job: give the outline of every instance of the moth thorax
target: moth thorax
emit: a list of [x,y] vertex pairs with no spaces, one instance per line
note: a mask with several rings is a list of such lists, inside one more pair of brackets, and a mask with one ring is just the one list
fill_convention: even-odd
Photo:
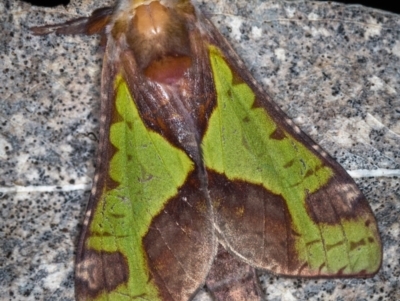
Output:
[[185,72],[190,68],[192,62],[191,55],[189,34],[184,14],[186,13],[177,11],[163,5],[159,1],[154,1],[149,4],[140,6],[136,8],[134,17],[130,23],[126,36],[127,42],[132,49],[139,67],[148,78],[155,81],[169,84],[175,82],[184,76]]

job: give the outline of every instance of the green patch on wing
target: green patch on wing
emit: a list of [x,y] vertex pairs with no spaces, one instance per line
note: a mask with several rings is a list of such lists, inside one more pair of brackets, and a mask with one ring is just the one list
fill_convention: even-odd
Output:
[[116,98],[116,109],[122,120],[111,125],[110,134],[110,140],[116,151],[109,165],[109,177],[120,185],[109,191],[105,188],[96,209],[90,227],[91,236],[88,238],[86,247],[97,251],[122,253],[126,259],[129,269],[129,281],[120,285],[112,292],[104,292],[95,300],[132,300],[135,296],[140,300],[159,300],[157,289],[150,277],[147,263],[147,259],[142,246],[142,239],[146,233],[154,216],[158,214],[168,200],[176,194],[179,187],[183,185],[189,172],[193,169],[193,164],[185,153],[168,143],[162,136],[147,129],[142,121],[125,81],[120,76],[115,80]]
[[[347,220],[340,216],[338,224],[317,223],[311,218],[307,209],[306,198],[320,189],[324,189],[334,175],[334,170],[324,165],[323,161],[282,127],[278,125],[263,107],[257,104],[255,95],[249,86],[234,75],[217,47],[210,46],[210,57],[218,99],[217,106],[212,115],[202,145],[205,163],[207,168],[224,175],[232,181],[239,180],[254,184],[262,185],[268,192],[284,198],[292,221],[291,230],[297,257],[296,261],[300,263],[296,273],[301,274],[301,269],[305,267],[310,275],[354,274],[375,271],[379,265],[380,246],[377,242],[369,243],[371,237],[378,233],[367,228],[363,217]],[[354,240],[362,242],[354,249]],[[281,235],[278,233],[268,233],[265,235]],[[371,258],[376,259],[374,263],[370,262]]]

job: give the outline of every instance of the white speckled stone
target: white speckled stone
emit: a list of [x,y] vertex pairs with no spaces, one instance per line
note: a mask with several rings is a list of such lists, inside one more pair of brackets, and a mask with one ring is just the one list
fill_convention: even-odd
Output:
[[[98,134],[100,75],[102,55],[98,37],[32,36],[28,30],[29,26],[58,22],[89,14],[92,10],[114,1],[75,1],[69,6],[49,9],[35,8],[18,1],[5,0],[0,2],[0,99],[0,300],[73,300],[73,265],[75,245],[89,194]],[[330,2],[246,0],[204,0],[198,5],[227,37],[258,81],[272,96],[280,107],[307,133],[348,170],[390,170],[400,176],[400,16],[358,6],[347,6]],[[377,218],[384,245],[384,261],[380,272],[372,279],[339,279],[329,280],[289,279],[264,272],[260,273],[267,300],[400,300],[400,284],[400,187],[398,176],[358,178],[357,183],[366,195]]]

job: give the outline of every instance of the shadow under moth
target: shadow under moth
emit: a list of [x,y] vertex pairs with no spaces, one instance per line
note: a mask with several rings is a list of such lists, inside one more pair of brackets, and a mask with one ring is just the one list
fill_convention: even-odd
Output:
[[100,139],[96,173],[78,245],[75,267],[75,288],[77,300],[190,300],[205,285],[215,300],[261,300],[261,293],[254,269],[264,269],[280,275],[303,277],[364,277],[374,275],[381,266],[382,248],[375,218],[366,199],[343,168],[295,125],[257,84],[238,56],[220,33],[188,0],[119,0],[115,6],[98,9],[89,17],[76,19],[65,23],[32,28],[33,34],[102,34],[106,43],[102,70]]

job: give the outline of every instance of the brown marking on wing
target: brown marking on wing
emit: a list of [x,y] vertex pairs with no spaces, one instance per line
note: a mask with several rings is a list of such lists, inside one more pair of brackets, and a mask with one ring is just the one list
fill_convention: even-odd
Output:
[[315,239],[317,240],[310,241],[306,243],[306,246],[309,247],[313,246],[313,245],[321,243],[321,240],[319,239]]
[[77,297],[82,296],[95,298],[102,293],[112,292],[116,287],[128,281],[129,277],[129,271],[128,264],[122,253],[118,252],[99,252],[91,250],[85,250],[83,260],[76,263],[75,288]]
[[[322,263],[318,270],[311,269],[307,260],[300,260],[295,247],[295,241],[301,240],[301,234],[297,233],[292,227],[291,217],[285,201],[282,196],[274,194],[262,186],[238,180],[227,179],[224,175],[208,170],[209,189],[214,208],[215,222],[219,230],[217,234],[221,242],[232,254],[236,254],[247,263],[257,268],[267,269],[279,274],[290,275],[300,275],[306,277],[321,277],[327,262]],[[334,204],[327,202],[328,208],[321,205],[311,204],[315,206],[309,210],[318,216],[323,213],[314,213],[318,210],[331,212],[314,222],[320,223],[323,217],[325,221],[335,221],[331,216],[336,217],[338,222],[342,222],[342,218],[352,218],[353,214],[342,211]],[[353,208],[365,218],[373,218],[368,206],[364,204],[358,208]],[[314,244],[325,244],[320,238],[306,243],[306,248],[310,250]],[[366,239],[355,242],[349,242],[353,249],[368,243]],[[346,243],[344,240],[334,244],[326,245],[327,252]],[[356,193],[354,199],[348,199],[353,206],[359,206]],[[317,196],[310,194],[307,202],[318,202],[313,199]],[[361,271],[356,274],[361,275],[366,272]],[[375,226],[371,220],[368,225]],[[340,270],[343,274],[346,266]],[[334,275],[341,276],[340,271]],[[375,243],[373,237],[371,242]]]
[[[340,223],[342,219],[349,219],[363,217],[373,217],[371,210],[365,198],[354,184],[341,178],[334,177],[329,180],[327,184],[323,186],[315,192],[307,195],[306,200],[306,205],[308,213],[315,223],[324,223],[332,225]],[[368,218],[367,223],[372,221]]]
[[327,252],[328,252],[337,247],[339,247],[343,246],[346,242],[342,240],[343,241],[340,241],[334,244],[326,244],[325,247]]
[[[242,77],[236,72],[232,72],[232,84],[233,86],[236,85],[244,83],[244,81]],[[233,69],[230,70],[234,71]]]
[[262,293],[258,285],[259,281],[254,268],[239,260],[220,245],[219,245],[217,254],[214,259],[213,263],[206,279],[206,284],[209,290],[213,295],[215,300],[228,301],[241,300],[252,301],[261,300]]
[[271,139],[278,140],[282,140],[286,138],[286,136],[283,130],[278,127],[273,131],[274,132],[270,134],[269,138]]
[[352,251],[358,248],[358,247],[366,245],[368,243],[363,239],[362,239],[358,241],[351,241],[350,244],[350,250]]
[[295,159],[291,160],[287,163],[284,165],[282,166],[285,168],[291,168],[296,161],[294,160]]
[[305,175],[304,176],[304,180],[308,177],[309,177],[315,174],[315,171],[311,169],[308,169]]
[[153,219],[150,227],[143,239],[144,248],[148,258],[148,266],[154,281],[159,289],[162,300],[188,300],[204,281],[211,265],[216,243],[211,222],[211,212],[201,182],[198,178],[196,173],[192,173],[176,196],[166,202],[164,209]]
[[214,209],[215,221],[220,231],[222,243],[234,254],[237,252],[249,261],[247,263],[259,268],[267,268],[273,271],[282,270],[288,273],[294,269],[297,271],[301,263],[297,261],[297,256],[294,244],[294,238],[300,236],[291,228],[291,218],[284,198],[267,190],[263,186],[249,183],[244,181],[228,179],[222,175],[207,169],[210,195]]

